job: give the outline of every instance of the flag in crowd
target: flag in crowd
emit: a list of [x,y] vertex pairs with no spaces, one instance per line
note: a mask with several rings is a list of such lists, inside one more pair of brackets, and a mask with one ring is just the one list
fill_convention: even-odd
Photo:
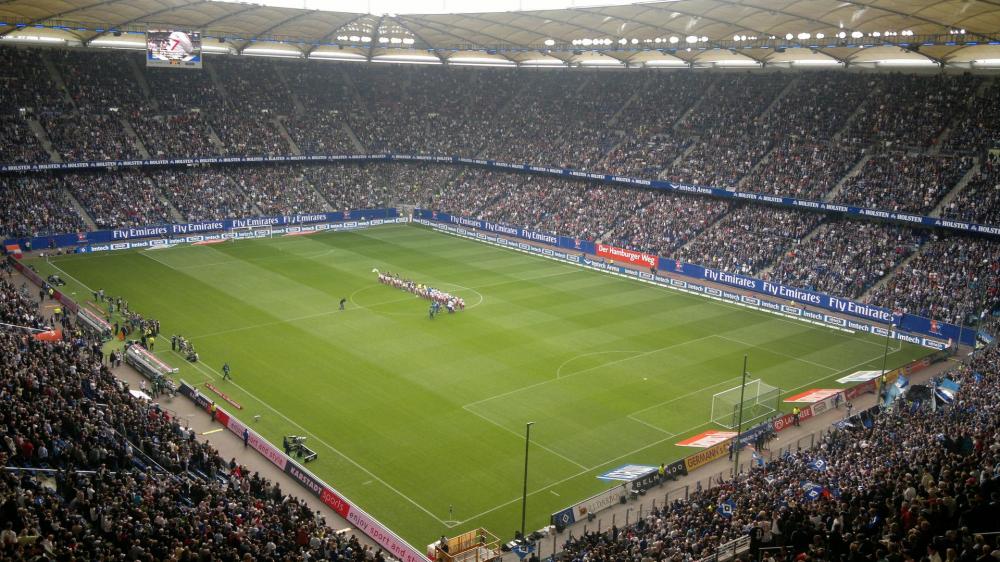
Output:
[[723,517],[727,518],[731,518],[734,514],[736,510],[736,504],[734,500],[730,498],[728,498],[718,506],[717,510],[719,514]]
[[827,470],[827,462],[822,459],[815,459],[807,465],[813,470],[821,472]]

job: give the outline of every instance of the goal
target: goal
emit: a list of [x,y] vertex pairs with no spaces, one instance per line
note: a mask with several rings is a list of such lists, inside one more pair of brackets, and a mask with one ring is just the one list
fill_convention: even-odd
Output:
[[742,419],[743,425],[747,426],[758,420],[765,418],[777,412],[780,398],[780,389],[765,383],[760,379],[746,381],[745,390],[739,386],[714,394],[712,400],[711,421],[728,429],[735,429],[740,421],[741,392],[743,396],[742,404],[743,408]]
[[269,238],[273,236],[273,228],[269,224],[264,226],[233,227],[231,231],[233,235],[231,240],[253,238]]

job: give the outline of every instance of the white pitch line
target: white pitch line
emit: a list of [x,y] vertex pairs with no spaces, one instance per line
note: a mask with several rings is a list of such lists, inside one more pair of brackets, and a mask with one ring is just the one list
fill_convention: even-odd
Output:
[[556,377],[561,379],[561,371],[566,365],[578,359],[591,356],[607,354],[622,353],[630,353],[639,354],[643,351],[633,350],[606,350],[602,351],[590,352],[576,355],[568,359],[561,364],[559,366],[556,370]]
[[[252,264],[275,260],[288,260],[296,258],[306,260],[312,260],[333,253],[332,249],[324,251],[313,252],[309,255],[299,254],[294,254],[278,249],[286,255],[269,256],[253,259],[253,258],[244,260],[240,259],[236,259],[182,266],[177,266],[169,265],[159,260],[155,260],[173,269],[180,271],[184,271],[202,268],[234,264],[247,263]],[[148,254],[148,250],[138,252],[144,255]]]
[[339,313],[366,309],[368,307],[378,306],[411,300],[410,298],[403,298],[380,302],[367,305],[357,305],[355,302],[356,308],[345,308],[344,310],[336,309],[307,315],[255,324],[198,335],[188,337],[189,340],[200,339],[210,337],[258,328],[298,322],[304,320],[327,316]]
[[666,434],[668,438],[677,435],[664,429],[663,429],[658,426],[637,418],[631,414],[627,414],[626,418],[646,426],[659,432]]
[[48,261],[49,265],[50,265],[62,273],[68,278],[72,280],[77,283],[92,293],[96,292],[89,287],[85,284],[68,273],[50,261]]
[[[347,455],[323,440],[261,399],[233,381],[226,383],[231,384],[269,410],[321,444],[359,469],[390,490],[440,523],[445,524],[444,520],[440,518],[408,496],[397,489]],[[212,368],[199,361],[192,365],[200,370],[206,369],[217,376],[212,378],[221,378],[220,374]]]
[[761,345],[754,344],[723,335],[718,335],[717,337],[728,340],[732,342],[758,349],[783,357],[809,364],[821,368],[837,372],[836,368],[823,364],[780,352],[775,351],[764,347]]
[[[553,487],[584,475],[602,466],[608,465],[679,436],[711,424],[710,421],[679,431],[674,437],[666,437],[657,441],[653,442],[584,470],[530,492],[526,495],[531,496],[550,489]],[[520,496],[461,521],[461,525],[521,500]],[[828,375],[787,390],[790,392],[804,388],[822,380],[829,378],[834,375]],[[837,372],[844,373],[876,360],[881,356],[877,356]]]
[[645,408],[631,412],[629,415],[633,415],[666,405],[701,393],[709,389],[726,384],[732,381],[740,380],[742,377],[733,377],[705,387],[700,388],[669,400],[654,404]]
[[[522,437],[521,433],[514,431],[507,427],[479,413],[467,408],[462,407],[468,412],[473,414],[503,430],[514,435],[520,439]],[[586,468],[585,466],[576,461],[536,441],[533,441],[534,445],[570,463],[582,469]]]
[[464,408],[504,397],[550,383],[589,372],[601,368],[646,356],[678,347],[704,340],[716,336],[712,335],[708,335],[703,337],[640,353],[640,354],[598,365],[578,371],[569,374],[560,378],[547,379],[533,384],[515,389],[486,398],[468,403],[462,406]]

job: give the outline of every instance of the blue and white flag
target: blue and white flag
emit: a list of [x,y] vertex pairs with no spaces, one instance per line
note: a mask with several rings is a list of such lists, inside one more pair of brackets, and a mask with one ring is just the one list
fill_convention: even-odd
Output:
[[535,549],[533,544],[522,544],[524,543],[518,545],[510,550],[518,556],[519,560],[523,560],[527,556],[534,552]]
[[805,494],[805,498],[811,501],[814,501],[818,499],[822,496],[824,490],[823,486],[811,482],[807,482],[801,486]]
[[808,466],[813,470],[821,472],[827,470],[828,465],[826,461],[822,459],[814,459]]
[[957,382],[950,379],[943,379],[936,387],[935,396],[944,403],[951,404],[954,400],[960,385]]
[[736,505],[735,501],[730,498],[720,504],[716,511],[721,515],[726,518],[731,518],[734,514],[736,509]]

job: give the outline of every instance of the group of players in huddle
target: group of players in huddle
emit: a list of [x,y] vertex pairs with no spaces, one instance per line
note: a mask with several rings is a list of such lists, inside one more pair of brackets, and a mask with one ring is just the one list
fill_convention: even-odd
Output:
[[406,279],[401,278],[389,272],[384,273],[378,272],[378,282],[408,291],[420,297],[431,301],[429,316],[433,319],[444,307],[449,313],[453,313],[457,310],[465,310],[465,300],[435,288]]

